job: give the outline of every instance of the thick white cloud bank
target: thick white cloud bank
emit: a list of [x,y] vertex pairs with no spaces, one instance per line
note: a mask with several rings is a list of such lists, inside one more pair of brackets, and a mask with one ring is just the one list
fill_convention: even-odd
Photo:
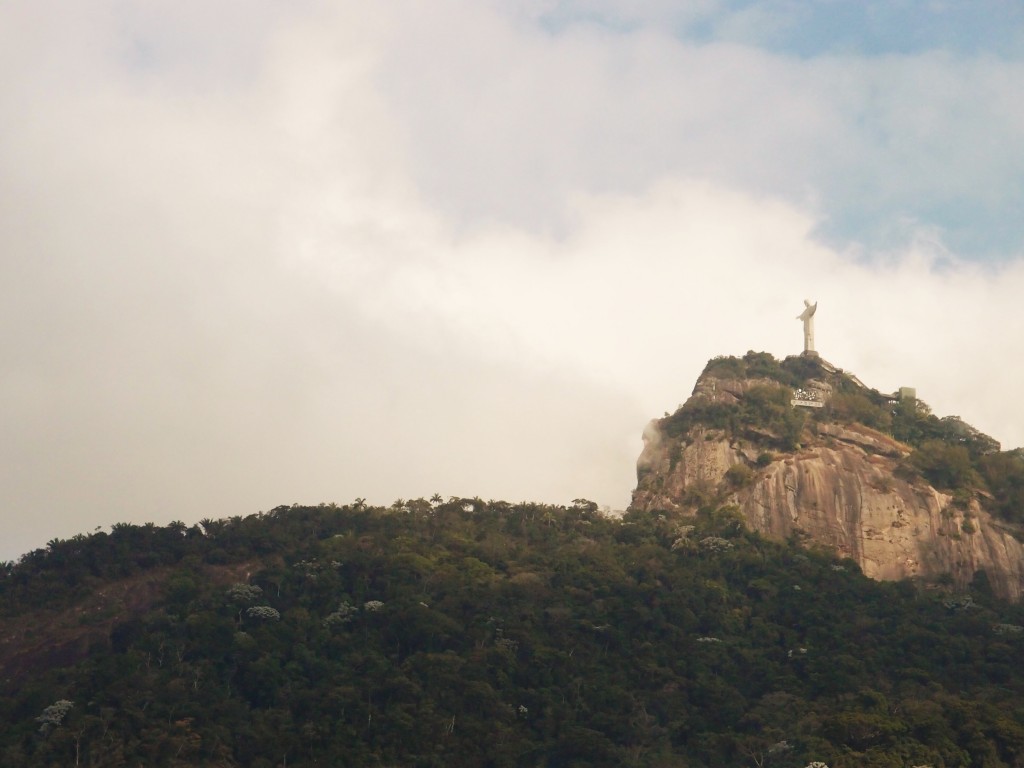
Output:
[[[1015,96],[1021,63],[983,54],[794,57],[735,42],[692,43],[666,32],[667,7],[655,2],[621,28],[565,22],[554,32],[530,3],[495,6],[451,0],[429,4],[245,4],[153,3],[128,13],[122,3],[75,5],[37,0],[0,7],[0,476],[4,536],[0,559],[119,520],[164,522],[251,513],[283,503],[367,499],[376,503],[433,493],[566,502],[581,495],[619,509],[628,503],[644,422],[682,403],[708,357],[756,349],[782,356],[800,351],[802,298],[817,299],[817,345],[824,357],[884,391],[908,384],[941,415],[956,413],[1010,447],[1024,443],[1022,380],[1024,261],[1010,249],[995,263],[949,247],[950,230],[987,226],[988,215],[1023,188],[1024,107]],[[864,238],[849,232],[863,218]]]

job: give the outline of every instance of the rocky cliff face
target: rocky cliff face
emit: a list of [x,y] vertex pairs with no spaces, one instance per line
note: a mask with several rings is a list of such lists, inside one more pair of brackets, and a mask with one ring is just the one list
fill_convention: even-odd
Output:
[[[983,569],[994,591],[1005,599],[1019,600],[1024,592],[1024,547],[1007,525],[992,517],[980,504],[978,495],[954,497],[901,470],[901,462],[912,449],[882,432],[855,422],[835,423],[827,406],[843,374],[832,369],[786,390],[787,406],[801,418],[795,441],[786,446],[778,424],[791,417],[784,413],[767,424],[738,414],[753,394],[783,388],[777,380],[755,377],[721,378],[707,371],[698,382],[690,399],[675,416],[650,422],[643,433],[644,449],[638,461],[638,485],[633,497],[633,508],[690,514],[709,502],[736,505],[750,528],[778,541],[795,536],[809,544],[824,545],[856,561],[867,576],[882,580],[922,577],[929,579],[951,578],[961,588]],[[819,402],[821,406],[793,406],[792,400]],[[857,379],[846,376],[847,386],[863,387]]]

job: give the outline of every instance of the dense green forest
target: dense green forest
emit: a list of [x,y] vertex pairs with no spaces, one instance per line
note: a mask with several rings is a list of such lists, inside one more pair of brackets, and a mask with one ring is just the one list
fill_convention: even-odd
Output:
[[[664,432],[672,437],[681,437],[697,424],[725,430],[732,435],[742,435],[763,443],[766,449],[794,451],[809,429],[812,434],[818,422],[858,423],[890,435],[913,449],[899,470],[905,477],[918,476],[940,490],[951,492],[961,504],[975,495],[992,514],[1014,524],[1024,524],[1024,450],[1001,451],[999,443],[955,416],[938,418],[922,399],[902,400],[869,388],[847,374],[827,369],[818,357],[795,356],[779,361],[768,353],[751,351],[742,357],[715,357],[706,366],[701,378],[764,380],[764,384],[750,388],[740,403],[714,403],[692,400],[662,421]],[[810,412],[790,406],[793,391],[815,380],[826,382],[834,389],[825,407]]]
[[1024,766],[1024,610],[993,599],[980,573],[966,595],[913,583],[875,583],[861,576],[855,564],[795,545],[768,542],[744,530],[732,509],[707,507],[691,518],[635,513],[609,520],[583,499],[568,507],[436,498],[371,509],[364,504],[281,507],[259,515],[168,527],[126,525],[50,545],[0,569],[0,685],[0,763],[4,766],[463,766],[526,767],[640,766],[863,767]]

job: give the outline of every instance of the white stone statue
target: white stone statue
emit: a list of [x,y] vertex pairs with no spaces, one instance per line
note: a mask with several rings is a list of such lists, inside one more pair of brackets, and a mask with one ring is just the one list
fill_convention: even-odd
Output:
[[812,305],[809,300],[804,300],[805,310],[796,318],[803,322],[804,342],[804,353],[815,353],[814,344],[814,332],[813,319],[817,306],[817,301]]

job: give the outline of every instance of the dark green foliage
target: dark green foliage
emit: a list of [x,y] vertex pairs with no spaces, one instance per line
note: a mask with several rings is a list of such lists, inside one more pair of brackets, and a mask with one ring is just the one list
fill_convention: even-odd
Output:
[[896,404],[893,413],[893,435],[916,448],[903,467],[904,471],[918,472],[937,488],[952,492],[958,506],[966,509],[974,493],[980,492],[983,503],[996,515],[1007,521],[1018,524],[1024,523],[1024,462],[1020,449],[1001,453],[999,443],[954,416],[939,419],[932,414],[926,405],[918,401]]
[[707,365],[702,376],[723,379],[766,379],[779,385],[761,384],[750,387],[739,404],[692,401],[662,421],[662,428],[669,437],[681,437],[697,425],[723,430],[732,436],[751,433],[759,441],[784,450],[792,450],[797,446],[805,420],[805,414],[791,407],[792,388],[802,385],[808,378],[822,374],[821,364],[811,357],[789,358],[781,363],[768,353],[750,351],[743,358],[727,357],[714,358]]
[[776,379],[793,386],[798,386],[810,379],[824,378],[825,372],[819,359],[812,356],[799,355],[785,358],[778,366],[786,373],[786,379],[780,378]]
[[745,377],[747,368],[745,363],[742,359],[730,356],[720,356],[714,358],[708,362],[703,371],[701,376],[712,376],[716,378],[729,379],[740,379]]
[[770,378],[785,383],[785,374],[784,370],[777,360],[769,353],[748,351],[742,361],[746,364],[746,378]]
[[757,385],[748,390],[742,402],[738,404],[691,402],[671,416],[662,421],[662,428],[669,437],[680,437],[687,434],[693,427],[699,425],[724,431],[731,436],[745,435],[754,437],[758,442],[784,450],[792,450],[797,446],[806,418],[804,413],[791,407],[789,403],[792,394],[787,388],[768,385]]
[[748,351],[742,358],[723,356],[714,358],[706,365],[702,376],[723,379],[755,379],[762,378],[772,380],[789,387],[796,387],[810,379],[820,377],[824,374],[820,361],[814,357],[806,356],[789,357],[780,362],[767,352]]
[[743,464],[734,464],[725,472],[725,479],[732,488],[741,488],[747,486],[752,481],[754,474],[750,468]]
[[923,442],[909,457],[910,462],[934,487],[944,490],[952,490],[975,487],[980,479],[972,464],[970,455],[964,446],[952,444],[939,440],[931,439]]
[[1024,456],[1020,448],[1013,451],[982,456],[978,463],[978,468],[992,497],[991,505],[994,511],[1002,517],[1018,524],[1024,523]]
[[992,438],[982,433],[964,422],[958,416],[949,416],[940,419],[932,414],[930,408],[921,400],[894,403],[892,410],[892,433],[895,438],[916,447],[920,446],[929,441],[941,441],[949,444],[964,447],[973,462],[983,456],[998,452],[1001,445]]
[[834,393],[829,404],[828,415],[833,419],[841,423],[859,423],[884,432],[889,431],[892,426],[892,417],[891,408],[886,404],[881,404],[864,392],[860,391],[846,392],[841,390]]
[[731,404],[717,403],[691,402],[670,416],[663,419],[661,423],[665,434],[671,437],[678,437],[686,435],[695,425],[701,425],[716,429],[731,429],[737,422],[738,406]]
[[783,450],[792,450],[796,448],[805,422],[805,413],[790,406],[791,392],[788,388],[763,385],[752,387],[747,391],[740,408],[738,419],[739,424],[748,430],[753,429],[766,430]]
[[[1024,624],[1021,608],[996,603],[983,577],[975,580],[973,602],[919,595],[912,585],[870,583],[851,562],[763,540],[745,530],[735,509],[706,507],[691,520],[631,511],[621,522],[600,516],[585,499],[567,507],[454,499],[447,503],[410,500],[396,509],[327,506],[279,508],[268,514],[205,523],[192,536],[161,529],[121,528],[118,536],[144,536],[151,546],[144,564],[128,549],[91,575],[93,595],[83,598],[69,578],[109,546],[109,537],[85,537],[57,563],[49,556],[30,556],[0,576],[6,638],[37,619],[47,619],[18,663],[34,665],[32,674],[6,678],[0,696],[0,754],[3,766],[315,766],[804,766],[816,759],[836,768],[870,765],[1019,765],[1024,758],[1024,672],[1018,662],[1024,637],[992,628]],[[161,588],[153,601],[119,617],[72,666],[43,658],[46,630],[102,593],[156,580]]]

